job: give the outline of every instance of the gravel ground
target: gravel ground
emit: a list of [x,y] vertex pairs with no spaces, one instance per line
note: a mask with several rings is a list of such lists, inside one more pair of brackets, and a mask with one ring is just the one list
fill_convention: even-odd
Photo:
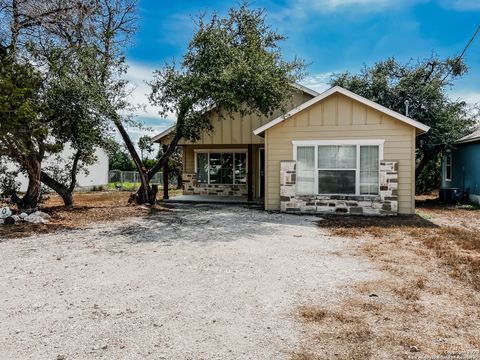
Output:
[[350,255],[349,247],[359,245],[354,241],[330,236],[315,225],[317,218],[264,212],[253,209],[223,206],[176,206],[170,211],[143,218],[128,218],[121,221],[97,223],[88,229],[65,231],[33,237],[5,240],[0,243],[0,359],[229,359],[288,359],[291,353],[298,350],[304,331],[294,316],[298,306],[311,303],[333,305],[343,300],[350,292],[349,285],[374,279],[380,276],[368,260]]

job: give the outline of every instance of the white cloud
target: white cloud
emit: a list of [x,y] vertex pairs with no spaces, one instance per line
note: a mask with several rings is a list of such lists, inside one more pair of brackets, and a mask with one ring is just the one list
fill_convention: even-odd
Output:
[[446,8],[461,11],[480,10],[480,1],[478,0],[443,0],[442,2],[441,0],[441,5]]
[[466,102],[467,104],[471,105],[480,104],[480,91],[470,90],[472,91],[454,91],[450,94],[451,98],[455,99],[456,100],[462,100]]
[[[148,95],[150,92],[150,87],[146,82],[153,80],[153,72],[156,68],[135,62],[129,62],[126,78],[130,82],[129,89],[130,93],[129,100],[134,106],[138,106],[138,109],[134,113],[134,115],[145,118],[161,119],[158,113],[158,108],[150,104],[148,100]],[[175,119],[175,114],[171,113],[172,114],[167,114],[167,118],[171,119]]]
[[324,72],[326,73],[322,73],[314,74],[305,78],[305,79],[300,82],[303,85],[316,91],[321,93],[329,88],[330,88],[329,81],[330,83],[330,79],[333,74],[333,72]]
[[351,11],[368,13],[381,12],[388,8],[399,7],[404,7],[414,3],[421,2],[427,0],[404,0],[400,1],[396,0],[291,0],[284,12],[282,16],[292,16],[302,18],[310,16],[312,12],[326,14],[341,11]]

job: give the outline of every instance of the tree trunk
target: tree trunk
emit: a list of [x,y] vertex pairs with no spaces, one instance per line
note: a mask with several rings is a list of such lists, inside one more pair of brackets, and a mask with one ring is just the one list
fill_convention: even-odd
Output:
[[[81,151],[79,150],[75,153],[72,165],[70,183],[68,189],[71,194],[74,190],[76,186],[77,174],[78,169],[78,165],[81,155]],[[72,204],[67,204],[70,205]]]
[[[162,156],[146,174],[148,183],[158,171],[163,168],[164,165],[168,160],[175,150],[178,143],[182,136],[175,135],[168,147]],[[143,185],[138,190],[134,197],[135,198],[139,198],[144,191]],[[149,201],[150,199],[150,204],[154,204],[156,199],[150,196]],[[152,194],[150,188],[148,191],[151,196]]]
[[136,194],[130,198],[129,202],[133,201],[138,204],[142,204],[147,203],[153,204],[156,200],[152,198],[152,192],[149,183],[150,178],[147,175],[147,171],[140,158],[134,146],[120,119],[116,119],[114,122],[121,135],[128,150],[135,164],[140,176],[141,185],[139,189]]
[[415,170],[415,180],[417,181],[420,175],[423,171],[430,161],[434,161],[437,157],[439,152],[439,150],[433,150],[429,151],[424,151],[423,157],[422,158],[420,162],[417,166]]
[[28,179],[29,180],[27,190],[23,197],[19,198],[16,194],[12,196],[12,201],[18,206],[20,210],[33,210],[37,208],[40,197],[40,182],[41,164],[35,156],[30,156],[27,163],[23,165],[26,171],[27,171]]
[[63,203],[64,201],[65,206],[69,206],[73,205],[73,198],[72,191],[64,185],[52,178],[47,174],[42,171],[41,174],[40,178],[41,182],[48,186],[49,187],[62,197]]

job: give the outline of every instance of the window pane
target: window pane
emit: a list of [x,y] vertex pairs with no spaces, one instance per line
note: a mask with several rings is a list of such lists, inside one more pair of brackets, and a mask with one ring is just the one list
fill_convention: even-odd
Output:
[[197,182],[202,183],[207,183],[208,181],[208,154],[206,153],[201,153],[197,154]]
[[378,194],[379,184],[379,146],[360,146],[360,194]]
[[379,184],[379,175],[378,171],[361,171],[360,174],[360,193],[363,194],[378,194]]
[[210,184],[233,184],[233,153],[210,153]]
[[452,175],[452,157],[451,153],[447,153],[446,157],[445,174],[445,178],[448,180],[450,180]]
[[340,146],[334,146],[318,146],[318,167],[325,169],[349,169],[356,168],[356,145]]
[[222,153],[221,156],[222,160],[221,173],[221,179],[220,183],[223,184],[233,184],[233,153]]
[[355,170],[319,170],[318,174],[319,178],[318,182],[319,192],[321,194],[355,194]]
[[379,150],[378,146],[360,146],[360,171],[379,171]]
[[315,194],[315,169],[314,171],[315,163],[314,157],[315,153],[315,147],[311,146],[305,147],[297,147],[297,192],[301,194]]
[[246,154],[244,153],[236,153],[235,156],[235,183],[238,184],[246,184]]
[[213,184],[217,184],[221,183],[221,154],[219,153],[210,153],[210,183]]

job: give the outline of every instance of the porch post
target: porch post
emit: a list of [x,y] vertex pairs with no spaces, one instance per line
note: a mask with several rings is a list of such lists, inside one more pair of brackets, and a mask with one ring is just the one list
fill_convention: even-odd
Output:
[[[169,177],[168,170],[168,160],[164,163],[163,168],[163,199],[169,199],[168,189],[169,185],[168,181]],[[168,146],[164,145],[163,146],[163,150],[165,153],[168,148]]]
[[247,179],[248,197],[248,201],[253,201],[253,144],[248,144],[247,163]]

